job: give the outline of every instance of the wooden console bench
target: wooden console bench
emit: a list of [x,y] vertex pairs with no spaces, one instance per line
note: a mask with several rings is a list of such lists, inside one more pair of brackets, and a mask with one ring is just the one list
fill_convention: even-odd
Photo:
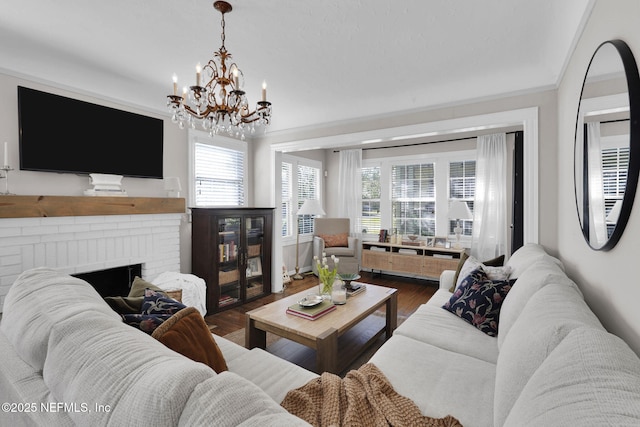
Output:
[[456,270],[464,249],[445,248],[374,242],[362,242],[362,267],[375,270],[413,274],[438,279],[443,270]]

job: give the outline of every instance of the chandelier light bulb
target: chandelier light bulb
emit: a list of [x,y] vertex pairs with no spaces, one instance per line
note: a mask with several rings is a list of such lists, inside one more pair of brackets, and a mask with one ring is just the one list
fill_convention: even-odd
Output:
[[201,75],[202,67],[200,63],[199,62],[196,66],[196,86],[200,86],[201,84]]
[[235,67],[233,71],[234,79],[234,85],[236,90],[240,90],[239,79],[239,75],[237,67],[236,69]]

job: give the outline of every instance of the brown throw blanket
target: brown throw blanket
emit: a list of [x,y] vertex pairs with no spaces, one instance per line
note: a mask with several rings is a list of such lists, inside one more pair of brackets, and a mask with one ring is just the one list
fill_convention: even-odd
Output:
[[356,370],[350,371],[343,380],[337,375],[326,373],[297,389],[290,391],[285,397],[281,405],[292,414],[317,427],[340,426],[393,426],[462,427],[454,417],[434,418],[423,416],[415,403],[409,399],[397,393],[384,375],[375,365],[368,363]]

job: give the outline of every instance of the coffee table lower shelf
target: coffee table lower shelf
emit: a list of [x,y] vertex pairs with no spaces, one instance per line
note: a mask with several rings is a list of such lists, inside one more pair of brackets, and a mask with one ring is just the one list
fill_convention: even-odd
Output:
[[[366,362],[380,346],[386,341],[384,317],[372,315],[338,338],[337,372],[343,376],[357,360],[361,358]],[[282,338],[268,345],[266,349],[270,353],[313,372],[320,373],[317,369],[317,353],[314,349],[285,338]]]

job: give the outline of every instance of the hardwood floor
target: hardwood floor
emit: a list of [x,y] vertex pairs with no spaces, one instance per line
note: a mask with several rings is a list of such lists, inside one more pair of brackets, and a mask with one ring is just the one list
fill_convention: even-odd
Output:
[[[399,276],[374,274],[362,271],[360,281],[398,289],[398,318],[405,318],[412,314],[419,306],[429,300],[436,291],[438,286],[438,282],[422,279],[404,278]],[[290,295],[318,285],[318,278],[312,274],[307,274],[303,280],[295,280],[288,284],[283,293],[272,294],[237,307],[205,317],[209,326],[216,325],[212,330],[215,335],[224,336],[245,327],[245,313],[261,306]]]

